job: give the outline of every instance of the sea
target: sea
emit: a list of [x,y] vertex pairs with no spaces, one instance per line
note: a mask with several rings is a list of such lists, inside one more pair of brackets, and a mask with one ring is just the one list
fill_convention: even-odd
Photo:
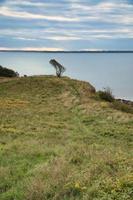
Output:
[[55,59],[63,65],[66,69],[64,76],[68,76],[72,78],[89,82],[98,90],[102,90],[105,88],[109,87],[116,98],[120,98],[133,101],[133,53],[92,53],[88,52],[84,53],[63,53],[59,52],[54,53],[42,52],[0,52],[0,65],[4,67],[10,68],[18,72],[21,76],[25,75],[29,76],[36,75],[55,75],[55,70],[53,66],[49,63],[50,59]]

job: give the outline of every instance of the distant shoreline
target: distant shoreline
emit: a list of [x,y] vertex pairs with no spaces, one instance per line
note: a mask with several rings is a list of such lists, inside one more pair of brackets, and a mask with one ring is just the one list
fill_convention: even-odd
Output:
[[101,51],[36,51],[22,50],[0,50],[0,52],[14,52],[18,53],[16,52],[20,53],[24,53],[22,52],[26,53],[24,52],[29,53],[133,53],[133,50],[129,51],[131,50],[127,51],[121,51],[115,50],[117,51],[112,50],[106,51],[107,50],[103,51],[105,50]]

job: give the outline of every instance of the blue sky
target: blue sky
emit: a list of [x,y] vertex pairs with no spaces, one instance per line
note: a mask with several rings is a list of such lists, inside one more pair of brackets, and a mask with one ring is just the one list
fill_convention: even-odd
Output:
[[28,50],[97,50],[133,50],[133,0],[0,0],[0,49],[15,50],[13,49]]

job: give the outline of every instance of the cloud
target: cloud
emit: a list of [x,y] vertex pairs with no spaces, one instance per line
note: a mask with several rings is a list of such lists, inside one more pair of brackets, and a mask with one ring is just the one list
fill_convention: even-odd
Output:
[[8,17],[21,18],[28,19],[26,20],[33,19],[40,19],[56,21],[62,21],[66,22],[64,21],[68,22],[79,21],[79,19],[77,18],[73,18],[62,16],[57,15],[57,17],[55,14],[55,16],[50,15],[36,14],[28,12],[21,11],[21,12],[13,10],[12,10],[9,8],[4,6],[2,7],[1,7],[0,11],[0,15]]
[[[103,22],[119,24],[133,24],[133,6],[129,4],[116,2],[111,1],[107,2],[104,1],[97,4],[92,5],[90,4],[84,4],[76,3],[78,4],[73,3],[71,4],[71,8],[76,10],[77,15],[80,15],[80,21],[88,21]],[[84,13],[81,15],[79,14]]]
[[30,41],[34,41],[38,39],[32,38],[20,37],[14,37],[14,39],[22,40],[26,41],[26,40]]
[[77,45],[79,49],[84,44],[87,49],[87,44],[92,45],[91,48],[92,49],[95,42],[97,44],[104,40],[103,44],[106,43],[110,44],[114,42],[112,41],[118,39],[123,39],[124,42],[127,39],[131,40],[133,37],[133,4],[127,0],[86,0],[42,0],[8,0],[1,4],[0,13],[0,24],[1,30],[0,41],[1,45],[10,45],[15,46],[15,44],[20,47],[23,45],[27,46],[31,45],[36,46],[42,44],[45,46],[51,46],[60,48],[73,48]]
[[46,5],[47,5],[47,4],[39,2],[28,1],[22,0],[24,1],[20,0],[12,0],[14,1],[10,0],[8,1],[8,5],[13,5],[17,6],[15,5],[20,6],[22,5],[27,6],[36,6],[40,7]]
[[47,47],[27,47],[16,49],[18,48],[12,48],[4,47],[0,47],[0,50],[8,50],[6,51],[11,50],[16,50],[29,51],[63,51],[64,49],[63,48],[59,48]]
[[45,1],[46,2],[42,1],[44,2],[34,1],[30,1],[26,0],[28,1],[24,0],[23,1],[21,0],[8,0],[8,4],[7,5],[11,6],[15,6],[22,7],[20,6],[30,7],[34,7],[39,8],[44,7],[42,8],[54,7],[58,7],[62,6],[62,3],[56,2],[55,2],[47,1],[49,2]]
[[85,29],[79,30],[81,29],[76,30],[76,29],[71,30],[71,33],[70,31],[66,29],[62,29],[62,31],[58,30],[55,28],[48,28],[44,30],[43,29],[35,30],[37,29],[32,30],[32,32],[26,29],[14,29],[16,30],[5,29],[1,30],[1,36],[10,38],[18,40],[31,41],[41,41],[50,40],[57,41],[61,41],[88,40],[92,40],[104,38],[104,39],[111,38],[133,38],[133,27],[131,28],[118,27],[120,28],[115,28],[111,29],[107,28],[99,29],[89,28],[85,30]]

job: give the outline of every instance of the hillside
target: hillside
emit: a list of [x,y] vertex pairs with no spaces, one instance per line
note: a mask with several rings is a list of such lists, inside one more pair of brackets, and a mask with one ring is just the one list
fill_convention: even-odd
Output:
[[38,77],[30,77],[11,79],[1,79],[0,84],[0,194],[0,200],[115,200],[132,200],[133,176],[133,159],[132,143],[133,125],[133,114],[123,112],[113,109],[108,102],[95,99],[95,89],[88,83],[71,79],[66,77],[60,79],[53,76],[42,76]]

